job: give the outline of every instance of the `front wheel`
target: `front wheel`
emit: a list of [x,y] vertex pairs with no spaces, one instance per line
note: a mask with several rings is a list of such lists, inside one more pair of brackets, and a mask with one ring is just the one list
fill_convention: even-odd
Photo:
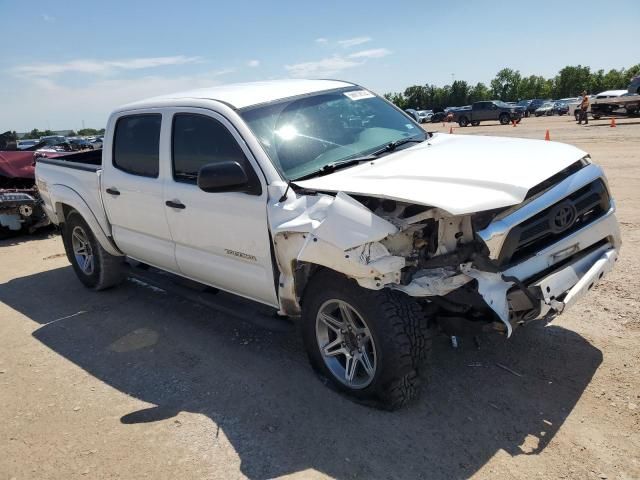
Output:
[[400,408],[417,396],[419,383],[418,371],[424,364],[431,350],[431,331],[419,305],[410,297],[403,293],[386,289],[376,291],[359,287],[356,282],[330,271],[322,271],[312,278],[304,293],[301,326],[304,343],[311,363],[316,372],[336,389],[365,404],[390,410]]
[[458,122],[460,127],[464,127],[468,126],[469,122],[467,118],[465,117],[461,117]]
[[96,290],[102,290],[116,285],[122,282],[125,277],[124,257],[111,255],[105,250],[96,239],[87,223],[78,212],[74,211],[67,216],[63,231],[63,241],[66,254],[78,278],[86,287]]
[[501,114],[499,118],[500,124],[502,125],[506,125],[510,123],[509,116],[510,115],[505,114]]
[[471,124],[473,126],[477,126],[481,123],[478,121],[472,121]]

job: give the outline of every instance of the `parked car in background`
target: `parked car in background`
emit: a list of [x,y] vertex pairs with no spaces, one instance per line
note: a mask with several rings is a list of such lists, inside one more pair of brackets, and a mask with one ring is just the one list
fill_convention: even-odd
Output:
[[412,116],[416,122],[421,123],[425,123],[430,121],[433,114],[433,110],[422,110],[410,109],[406,109],[405,112]]
[[48,146],[54,146],[63,144],[68,143],[67,140],[68,139],[64,136],[58,135],[54,135],[50,136],[46,136],[40,137],[40,141],[45,143]]
[[498,120],[502,125],[506,125],[513,121],[519,122],[521,120],[523,113],[515,107],[509,105],[499,100],[493,101],[484,101],[476,102],[469,107],[465,107],[457,110],[453,110],[454,119],[461,127],[465,127],[469,125],[475,126],[479,125],[482,121]]
[[525,117],[529,117],[530,113],[528,109],[531,102],[531,100],[521,100],[515,104],[517,106],[523,109],[523,116]]
[[94,149],[101,149],[103,146],[103,138],[101,137],[96,137],[96,138],[90,141]]
[[432,123],[444,122],[446,120],[447,116],[447,112],[443,111],[445,110],[441,110],[439,111],[435,111],[432,115],[429,120]]
[[41,142],[39,141],[41,140],[33,139],[27,139],[23,140],[18,140],[17,145],[19,150],[24,150],[34,146]]
[[95,149],[94,148],[93,144],[84,139],[76,138],[72,138],[74,139],[69,139],[69,143],[72,151],[91,150]]
[[569,110],[569,104],[563,101],[555,101],[554,104],[553,113],[556,114],[560,116],[565,115],[567,114]]
[[416,122],[420,122],[419,118],[418,111],[414,109],[405,109],[405,112],[411,116]]
[[432,115],[433,115],[433,111],[429,110],[419,110],[418,112],[417,110],[419,124],[420,123],[425,123],[429,122]]
[[529,105],[527,107],[527,112],[531,115],[535,114],[535,111],[543,105],[547,100],[539,99],[533,99],[529,101]]
[[543,116],[552,116],[554,112],[555,104],[555,102],[552,102],[548,101],[543,103],[540,107],[535,110],[534,114],[536,117]]

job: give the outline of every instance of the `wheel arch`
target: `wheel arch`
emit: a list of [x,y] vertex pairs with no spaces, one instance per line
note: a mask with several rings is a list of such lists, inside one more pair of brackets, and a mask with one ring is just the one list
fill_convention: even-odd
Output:
[[87,204],[77,192],[67,187],[60,185],[55,185],[51,190],[52,198],[55,198],[53,206],[58,226],[64,224],[68,215],[75,211],[82,217],[89,226],[97,240],[101,245],[109,254],[117,256],[122,256],[123,254],[113,242],[110,236],[105,232],[94,214]]

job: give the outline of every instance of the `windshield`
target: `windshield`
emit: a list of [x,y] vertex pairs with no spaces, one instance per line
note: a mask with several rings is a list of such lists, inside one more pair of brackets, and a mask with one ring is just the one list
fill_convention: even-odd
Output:
[[502,101],[495,101],[494,103],[498,106],[504,108],[509,108],[513,105],[510,105]]
[[314,94],[262,106],[248,108],[240,113],[263,146],[270,157],[288,179],[296,179],[317,172],[327,165],[370,154],[393,142],[409,139],[424,140],[427,134],[406,116],[382,99],[365,90],[350,87],[345,89]]

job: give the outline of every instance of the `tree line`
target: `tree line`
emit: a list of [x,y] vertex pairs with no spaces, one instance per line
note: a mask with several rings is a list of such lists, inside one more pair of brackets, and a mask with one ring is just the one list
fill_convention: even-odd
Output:
[[[104,135],[106,129],[102,128],[102,129],[85,128],[77,131],[70,130],[67,136],[71,137],[78,136],[91,136]],[[37,139],[41,137],[48,136],[52,136],[57,134],[55,132],[48,129],[44,130],[33,129],[24,136],[24,138],[33,139]]]
[[545,78],[537,75],[523,76],[519,71],[508,68],[502,68],[488,86],[481,82],[472,85],[463,80],[453,81],[451,85],[440,87],[430,84],[409,86],[402,92],[391,92],[384,95],[387,99],[403,109],[411,108],[418,109],[434,109],[447,107],[468,105],[476,101],[489,100],[517,101],[525,99],[555,99],[579,96],[585,90],[592,94],[611,89],[626,89],[632,78],[640,74],[640,63],[628,68],[612,69],[605,73],[603,69],[591,71],[590,67],[580,65],[563,67],[554,78]]

